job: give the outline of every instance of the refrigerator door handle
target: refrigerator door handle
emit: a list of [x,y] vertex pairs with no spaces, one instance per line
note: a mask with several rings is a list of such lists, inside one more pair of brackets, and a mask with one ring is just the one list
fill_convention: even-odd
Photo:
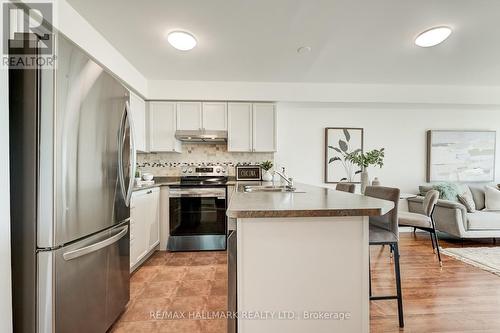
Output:
[[128,100],[125,105],[125,110],[126,118],[128,122],[130,131],[130,147],[131,151],[130,156],[130,169],[129,182],[126,197],[126,201],[125,202],[127,207],[129,207],[133,190],[135,178],[136,168],[136,159],[137,155],[135,143],[135,139],[133,119],[130,110],[130,106]]
[[116,233],[112,236],[106,239],[90,245],[74,250],[64,253],[63,256],[64,260],[68,261],[91,253],[97,251],[114,243],[118,241],[127,234],[128,230],[128,226],[123,226],[125,227],[120,228],[118,233]]
[[125,124],[126,111],[125,111],[122,116],[120,123],[120,126],[118,132],[118,179],[122,195],[126,203],[126,197],[127,195],[125,189],[124,173],[123,158],[123,148],[124,138]]

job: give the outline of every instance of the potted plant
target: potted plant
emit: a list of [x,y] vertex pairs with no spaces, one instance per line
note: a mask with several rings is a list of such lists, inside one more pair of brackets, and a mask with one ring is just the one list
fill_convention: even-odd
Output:
[[361,192],[364,193],[367,186],[369,182],[369,176],[367,170],[368,166],[378,166],[381,168],[383,165],[383,160],[385,156],[384,148],[380,148],[382,149],[369,151],[365,153],[358,151],[348,154],[349,155],[345,158],[362,169],[356,173],[361,173]]
[[260,166],[264,171],[262,174],[262,180],[265,181],[271,181],[273,180],[273,176],[270,171],[271,170],[273,166],[273,162],[268,160],[261,163]]

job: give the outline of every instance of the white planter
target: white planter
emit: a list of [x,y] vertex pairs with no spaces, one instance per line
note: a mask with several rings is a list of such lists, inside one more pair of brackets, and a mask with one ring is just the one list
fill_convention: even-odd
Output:
[[273,176],[270,171],[264,171],[262,175],[262,180],[268,182],[274,181],[273,180]]
[[362,171],[360,175],[361,179],[361,193],[364,194],[366,188],[369,184],[369,175],[367,171]]

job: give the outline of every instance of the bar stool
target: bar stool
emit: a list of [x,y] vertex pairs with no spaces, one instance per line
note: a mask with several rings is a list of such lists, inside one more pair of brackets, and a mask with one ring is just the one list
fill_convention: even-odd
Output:
[[345,192],[354,193],[355,191],[355,184],[349,183],[338,183],[336,186],[336,190]]
[[374,301],[381,300],[389,300],[396,299],[398,304],[398,310],[399,326],[404,328],[403,306],[400,268],[399,259],[399,250],[398,243],[399,239],[398,224],[398,204],[400,193],[400,189],[378,186],[368,186],[365,191],[366,196],[392,201],[395,207],[389,212],[382,216],[374,216],[369,218],[369,245],[389,245],[394,253],[394,264],[396,279],[396,295],[382,296],[373,296],[371,285],[371,270],[370,273],[370,300]]

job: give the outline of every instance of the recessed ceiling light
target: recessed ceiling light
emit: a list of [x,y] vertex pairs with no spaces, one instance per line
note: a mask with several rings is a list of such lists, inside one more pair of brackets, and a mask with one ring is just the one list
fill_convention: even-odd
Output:
[[439,27],[435,27],[427,30],[419,34],[415,40],[415,45],[422,47],[431,47],[440,44],[448,38],[452,32],[452,28],[445,26],[441,26]]
[[175,48],[182,51],[187,51],[192,49],[197,45],[197,41],[195,37],[191,34],[187,32],[183,31],[173,31],[168,34],[167,39],[170,44]]
[[310,46],[301,46],[303,47],[299,47],[297,50],[298,53],[301,54],[309,53],[312,49]]

